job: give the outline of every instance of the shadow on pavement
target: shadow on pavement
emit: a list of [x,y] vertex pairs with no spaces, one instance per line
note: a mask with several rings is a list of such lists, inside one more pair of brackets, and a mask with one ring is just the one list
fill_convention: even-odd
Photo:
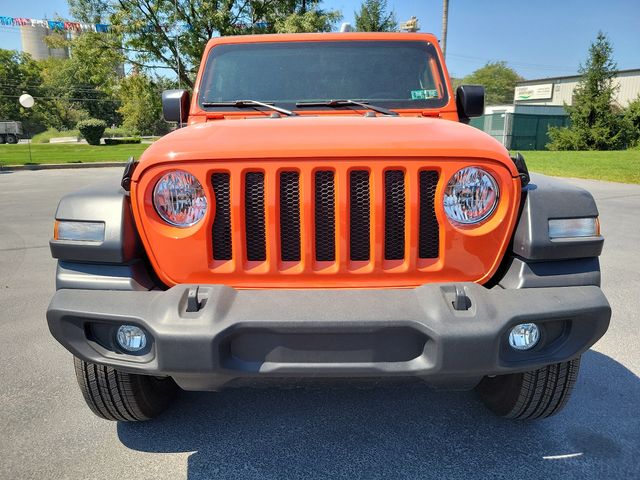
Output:
[[607,478],[637,478],[640,471],[640,382],[637,376],[607,356],[591,351],[584,355],[577,390],[565,410],[554,418],[533,422],[510,421],[497,418],[485,410],[472,392],[435,392],[421,385],[391,386],[372,389],[339,388],[261,389],[232,389],[219,393],[185,393],[171,411],[155,421],[139,424],[119,423],[117,431],[122,444],[132,449],[147,452],[193,452],[188,459],[187,478],[245,479],[338,478]]

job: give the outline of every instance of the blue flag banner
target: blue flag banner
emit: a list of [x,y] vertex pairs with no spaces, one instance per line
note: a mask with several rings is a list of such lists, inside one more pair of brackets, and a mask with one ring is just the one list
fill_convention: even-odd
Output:
[[54,30],[64,30],[64,22],[60,21],[47,21],[49,29]]
[[77,32],[86,31],[90,31],[102,33],[107,33],[111,30],[111,26],[106,24],[91,24],[61,20],[44,20],[21,17],[0,16],[0,26],[21,27],[31,26],[32,27],[43,27],[51,30],[66,31],[73,31]]

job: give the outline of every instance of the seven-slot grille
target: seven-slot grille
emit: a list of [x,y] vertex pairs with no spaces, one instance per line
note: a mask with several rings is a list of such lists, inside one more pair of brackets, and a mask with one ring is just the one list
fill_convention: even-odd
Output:
[[[407,240],[411,230],[418,229],[418,246],[414,254],[420,259],[434,259],[439,257],[439,228],[435,211],[435,194],[439,177],[438,172],[433,170],[383,169],[380,184],[372,181],[373,171],[365,168],[339,172],[328,168],[305,172],[310,181],[304,183],[300,171],[292,169],[266,173],[258,170],[245,170],[237,184],[243,189],[241,209],[233,209],[231,175],[227,172],[214,172],[211,178],[215,203],[215,214],[212,230],[213,259],[217,261],[233,260],[234,252],[241,252],[244,260],[251,262],[266,262],[270,253],[277,254],[276,262],[300,262],[307,251],[314,262],[337,262],[336,252],[341,240],[338,236],[341,230],[346,238],[347,258],[353,262],[371,262],[376,231],[380,231],[384,246],[381,261],[404,261],[412,254]],[[407,198],[407,175],[415,175],[416,188],[412,198]],[[242,249],[233,250],[233,228],[242,230],[242,235],[234,238],[243,242]],[[311,229],[303,229],[301,215],[311,216]],[[415,206],[420,210],[416,215],[407,215],[406,210]],[[348,225],[341,229],[338,222],[344,217]],[[269,210],[269,199],[277,202],[277,207]],[[277,249],[268,249],[268,242],[276,242]],[[313,205],[305,214],[304,204]],[[345,188],[341,190],[336,185],[341,181]],[[338,175],[347,175],[343,181]],[[383,223],[383,229],[378,226],[378,222]],[[382,195],[383,201],[375,202]],[[304,190],[302,184],[311,187]],[[276,217],[270,220],[267,215]],[[381,189],[381,195],[375,189]]]

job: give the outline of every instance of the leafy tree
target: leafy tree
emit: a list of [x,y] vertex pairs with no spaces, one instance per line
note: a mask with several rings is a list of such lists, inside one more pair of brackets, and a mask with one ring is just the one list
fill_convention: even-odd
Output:
[[387,0],[364,0],[360,7],[360,11],[355,13],[355,20],[357,31],[376,32],[384,32],[395,31],[397,28],[397,23],[394,11],[387,11]]
[[48,39],[51,46],[70,48],[70,59],[48,59],[43,62],[43,86],[63,111],[61,121],[63,128],[73,128],[78,120],[91,117],[103,120],[109,125],[120,123],[120,119],[116,111],[118,103],[115,97],[115,91],[120,80],[124,56],[121,50],[113,47],[119,42],[115,35],[102,33],[86,32],[71,41],[61,36]]
[[341,13],[334,11],[323,12],[316,10],[309,10],[302,13],[294,13],[285,17],[275,20],[275,30],[279,33],[294,33],[317,32],[327,32],[331,31],[336,22],[341,19]]
[[488,105],[500,105],[513,103],[515,87],[517,82],[522,80],[521,76],[503,61],[488,63],[463,79],[461,84],[476,84],[485,86],[485,103]]
[[[41,66],[28,55],[17,51],[0,49],[0,121],[21,121],[28,134],[33,134],[45,130],[51,121],[52,111],[52,102],[41,89],[42,77]],[[36,100],[34,107],[30,109],[26,109],[20,106],[18,99],[24,93],[30,93]]]
[[625,111],[624,116],[625,127],[628,132],[628,139],[630,144],[637,145],[640,143],[640,95],[635,100],[630,103]]
[[119,86],[117,95],[120,101],[118,112],[122,115],[124,129],[135,135],[153,135],[166,133],[169,127],[162,117],[161,91],[174,87],[171,83],[165,79],[159,78],[153,79],[135,70],[132,74],[122,79]]
[[110,12],[110,5],[109,0],[67,0],[70,12],[73,18],[81,22],[94,23],[104,23]]
[[572,106],[564,105],[570,116],[571,123],[569,127],[548,129],[551,142],[546,146],[553,150],[611,150],[623,148],[628,140],[628,131],[619,110],[614,104],[614,97],[618,87],[613,81],[616,74],[616,64],[613,59],[613,47],[604,33],[599,32],[595,41],[589,48],[589,56],[585,64],[580,66],[579,71],[582,77],[574,91]]
[[328,12],[319,8],[321,0],[110,0],[113,11],[109,21],[117,31],[123,35],[130,62],[141,67],[159,67],[173,70],[183,85],[193,88],[195,68],[199,63],[206,42],[215,35],[231,35],[255,33],[274,33],[282,31],[327,31],[340,17],[340,13],[332,11]]

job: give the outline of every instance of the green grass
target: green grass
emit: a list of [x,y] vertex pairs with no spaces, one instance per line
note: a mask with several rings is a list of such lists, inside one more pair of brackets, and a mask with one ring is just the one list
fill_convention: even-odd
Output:
[[523,155],[530,171],[556,176],[602,180],[615,182],[640,184],[640,149],[632,149],[624,151],[581,151],[577,152],[565,151],[522,151]]
[[42,144],[49,143],[51,138],[58,137],[79,137],[80,135],[79,131],[77,130],[60,131],[52,128],[40,133],[33,136],[32,140],[32,144]]
[[31,154],[32,158],[30,161],[28,146],[24,144],[16,145],[6,145],[0,145],[0,165],[50,164],[61,163],[79,163],[100,162],[125,161],[131,156],[138,158],[150,144],[143,144],[115,145],[109,146],[104,145],[92,146],[84,144],[31,144]]
[[[579,152],[555,151],[522,151],[530,170],[548,175],[640,184],[640,149],[631,149],[624,151],[598,152],[594,151]],[[28,145],[0,145],[0,165],[48,164],[57,163],[80,163],[110,161],[125,161],[131,156],[138,158],[149,145],[139,144],[104,146],[92,146],[81,144],[32,144],[32,160],[29,160]]]

